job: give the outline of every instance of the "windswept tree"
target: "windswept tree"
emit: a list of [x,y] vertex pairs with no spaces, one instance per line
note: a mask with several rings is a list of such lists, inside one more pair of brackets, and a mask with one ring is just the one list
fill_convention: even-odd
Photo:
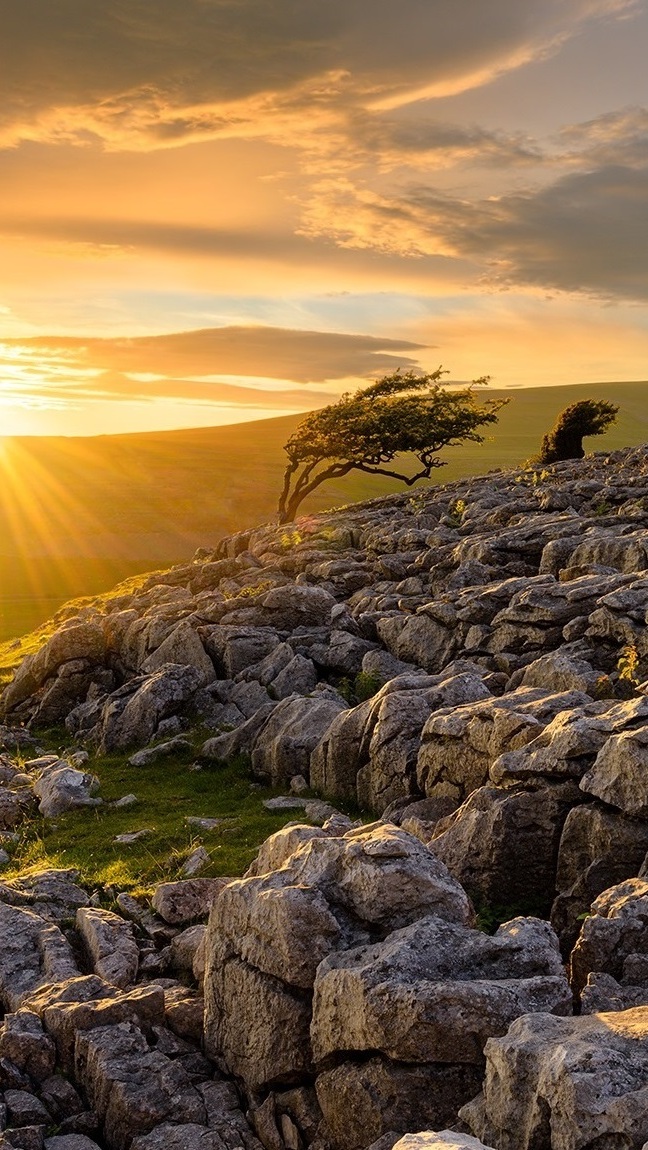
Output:
[[619,407],[606,401],[584,400],[569,406],[560,413],[552,430],[543,437],[538,463],[547,464],[573,459],[581,459],[585,454],[582,443],[583,438],[604,433],[615,421]]
[[[444,465],[437,454],[442,448],[467,441],[483,442],[479,429],[497,421],[497,413],[507,400],[487,400],[480,404],[472,387],[456,391],[445,390],[438,383],[444,371],[440,368],[433,372],[419,375],[412,371],[388,375],[353,394],[345,394],[339,401],[309,415],[302,421],[285,446],[288,459],[278,510],[279,523],[292,522],[302,501],[324,482],[343,477],[353,470],[395,478],[410,486],[429,477],[434,469]],[[412,472],[400,470],[408,455],[418,466]],[[489,378],[483,377],[474,384],[486,384]],[[388,466],[398,460],[398,469]]]

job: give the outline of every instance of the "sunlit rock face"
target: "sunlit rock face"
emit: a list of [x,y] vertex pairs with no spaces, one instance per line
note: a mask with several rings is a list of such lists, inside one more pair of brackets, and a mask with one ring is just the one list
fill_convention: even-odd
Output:
[[[453,1146],[470,1150],[643,1150],[646,1130],[648,751],[646,600],[648,584],[648,452],[636,449],[554,466],[535,485],[527,472],[499,473],[410,496],[394,496],[305,521],[290,534],[268,526],[225,539],[216,550],[61,618],[38,653],[23,662],[1,699],[0,832],[14,836],[38,813],[46,820],[101,801],[87,757],[95,749],[123,753],[132,765],[167,770],[195,727],[208,728],[199,758],[209,763],[247,754],[254,779],[290,792],[273,800],[318,826],[295,823],[265,841],[244,879],[193,877],[160,885],[145,905],[122,890],[108,909],[69,872],[14,876],[0,883],[0,995],[7,1015],[0,1031],[0,1068],[10,1130],[54,1127],[112,1150],[259,1150],[364,1150],[377,1140],[385,1150],[402,1134],[404,1150]],[[63,723],[80,752],[49,756],[27,749],[41,724]],[[379,818],[373,825],[353,825],[360,808]]]
[[505,1033],[511,1020],[529,1011],[569,1014],[573,1004],[554,931],[538,919],[516,919],[490,937],[472,927],[472,910],[464,892],[431,851],[415,837],[388,823],[337,834],[333,829],[314,835],[308,826],[284,831],[265,844],[252,876],[230,884],[213,906],[206,941],[205,1002],[205,1046],[221,1069],[237,1076],[250,1099],[272,1094],[280,1110],[284,1092],[314,1088],[322,1127],[333,1146],[356,1150],[388,1131],[448,1123],[479,1088],[484,1064],[483,1048],[489,1036]]

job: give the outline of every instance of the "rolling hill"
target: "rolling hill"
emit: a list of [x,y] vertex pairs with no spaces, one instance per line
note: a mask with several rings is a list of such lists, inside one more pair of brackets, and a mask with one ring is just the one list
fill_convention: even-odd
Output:
[[[223,534],[272,518],[284,465],[283,444],[302,416],[292,416],[222,427],[86,438],[28,437],[0,439],[0,639],[18,635],[43,619],[65,599],[106,589],[129,575],[190,557],[196,547],[213,545]],[[538,450],[540,439],[564,407],[582,398],[607,399],[620,405],[619,419],[609,433],[585,444],[595,451],[648,441],[648,382],[626,382],[488,392],[494,397],[505,395],[511,399],[487,442],[445,449],[447,465],[434,476],[436,483],[522,463]],[[400,488],[398,482],[353,474],[342,481],[325,485],[302,506],[304,513],[376,496]]]

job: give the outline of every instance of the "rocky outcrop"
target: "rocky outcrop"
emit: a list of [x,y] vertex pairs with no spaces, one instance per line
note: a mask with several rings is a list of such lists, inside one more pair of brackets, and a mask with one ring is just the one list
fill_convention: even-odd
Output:
[[[116,1150],[175,1148],[270,1150],[362,1150],[375,1140],[386,1150],[404,1133],[403,1148],[488,1145],[500,1150],[640,1150],[646,1140],[646,856],[648,852],[648,733],[646,605],[648,586],[648,452],[636,449],[554,466],[538,475],[523,469],[382,499],[282,528],[264,526],[223,540],[215,550],[62,614],[38,652],[22,662],[0,703],[10,727],[0,728],[0,827],[7,850],[35,809],[45,818],[100,802],[87,754],[128,751],[132,768],[172,771],[195,744],[185,737],[198,723],[208,731],[197,766],[246,754],[255,780],[293,792],[267,802],[320,825],[292,825],[266,841],[244,879],[196,878],[158,885],[150,907],[122,891],[110,905],[100,890],[91,896],[65,871],[0,882],[0,995],[6,1014],[0,1033],[1,1138],[29,1149],[70,1137]],[[50,756],[32,752],[26,728],[62,723],[82,751]],[[308,790],[349,802],[386,820],[363,828]],[[202,1044],[203,980],[207,1030]],[[570,1020],[573,992],[581,1016]]]
[[[144,938],[144,929],[110,911],[89,905],[87,893],[73,883],[68,872],[45,872],[0,886],[0,914],[3,942],[0,952],[0,998],[6,1012],[0,1027],[0,1118],[4,1145],[39,1150],[83,1150],[100,1146],[112,1150],[128,1150],[141,1139],[150,1147],[183,1146],[261,1150],[231,1083],[222,1078],[201,1052],[203,1001],[196,992],[167,976],[161,985],[147,981],[141,955],[149,955],[150,935]],[[168,936],[159,931],[158,967],[172,971],[171,958],[164,953]],[[69,911],[77,903],[76,932],[69,929]],[[81,974],[76,957],[84,965],[91,964],[97,973]],[[128,910],[133,900],[124,895],[121,901]],[[139,917],[146,924],[151,911],[142,911]],[[59,1133],[45,1137],[55,1127]]]
[[486,1073],[483,1096],[463,1108],[462,1117],[475,1135],[499,1150],[541,1150],[568,1147],[578,1150],[598,1150],[606,1145],[641,1149],[648,1138],[648,1006],[634,1010],[565,1019],[537,1013],[514,1021],[505,1037],[490,1039],[486,1047]]
[[391,1129],[449,1123],[459,1106],[477,1091],[481,1078],[484,1044],[489,1035],[504,1033],[511,1019],[531,1009],[568,1014],[572,1002],[553,930],[538,920],[515,920],[491,938],[471,928],[471,908],[462,891],[433,853],[415,838],[387,823],[341,835],[306,827],[287,828],[265,844],[251,876],[227,886],[212,909],[206,943],[205,1000],[205,1047],[222,1069],[237,1076],[251,1099],[269,1094],[280,1107],[284,1090],[308,1088],[313,1081],[325,1137],[344,1150],[356,1150]]

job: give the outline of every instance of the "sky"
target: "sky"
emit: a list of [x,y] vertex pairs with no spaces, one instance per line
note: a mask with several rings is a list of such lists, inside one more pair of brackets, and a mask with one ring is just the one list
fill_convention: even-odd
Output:
[[448,379],[463,382],[488,374],[496,387],[648,379],[648,3],[644,0],[106,0],[0,0],[0,434],[88,435],[228,423],[312,409],[394,369],[449,370]]

